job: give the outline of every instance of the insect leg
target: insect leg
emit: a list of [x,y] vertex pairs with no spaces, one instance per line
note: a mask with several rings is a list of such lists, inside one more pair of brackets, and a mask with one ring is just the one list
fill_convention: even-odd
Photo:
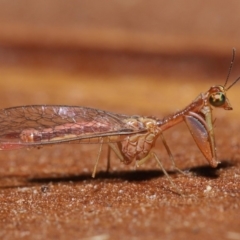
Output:
[[216,167],[219,163],[216,156],[216,150],[212,120],[211,112],[209,112],[205,113],[204,118],[197,114],[193,112],[189,112],[189,115],[184,116],[184,119],[190,131],[190,132],[198,147],[212,167]]
[[174,168],[174,170],[176,170],[180,173],[184,175],[186,175],[183,171],[176,166],[174,158],[172,153],[161,131],[160,135],[165,148],[166,148],[167,151],[170,159]]
[[163,172],[165,176],[166,176],[168,180],[171,184],[175,191],[180,195],[182,195],[182,194],[176,184],[175,185],[171,178],[167,172],[164,168],[160,160],[156,154],[157,153],[151,152],[147,155],[147,156],[142,159],[138,161],[137,162],[137,166],[139,166],[147,161],[152,157],[154,157],[154,158]]
[[106,172],[109,172],[110,168],[111,152],[111,147],[108,145],[107,159],[107,165]]
[[100,142],[100,147],[98,153],[98,154],[94,167],[92,175],[93,179],[95,177],[97,168],[99,161],[100,155],[102,151],[103,140],[101,137]]
[[[117,147],[112,143],[108,143],[108,148],[107,165],[107,172],[109,171],[110,167],[110,153],[112,149],[114,152],[121,161],[124,161],[124,157],[123,156]],[[94,167],[92,175],[93,179],[94,178],[96,174],[97,168],[99,161],[100,155],[102,151],[103,141],[103,140],[101,137],[100,143],[100,147],[98,153],[98,154]]]
[[[124,160],[124,158],[122,154],[118,148],[113,144],[115,143],[108,143],[109,146],[114,152],[120,160],[122,163]],[[110,159],[109,160],[109,165],[110,163]],[[110,153],[109,156],[110,157]]]

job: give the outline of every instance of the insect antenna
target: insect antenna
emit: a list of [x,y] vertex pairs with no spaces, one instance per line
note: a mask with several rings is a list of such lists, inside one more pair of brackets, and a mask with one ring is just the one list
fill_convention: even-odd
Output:
[[[224,87],[225,88],[228,82],[230,74],[231,74],[232,69],[235,58],[236,53],[236,49],[234,47],[233,49],[232,58],[229,69],[227,77],[225,82]],[[227,91],[228,90],[240,80],[240,77],[239,77],[231,84],[225,89]]]
[[240,77],[239,77],[225,90],[227,91],[228,90],[236,83],[240,80]]
[[[225,88],[228,82],[229,78],[229,76],[230,76],[234,61],[235,57],[236,50],[237,49],[233,48],[232,58],[228,72],[227,77],[225,82],[224,87]],[[229,90],[229,87],[228,88]]]

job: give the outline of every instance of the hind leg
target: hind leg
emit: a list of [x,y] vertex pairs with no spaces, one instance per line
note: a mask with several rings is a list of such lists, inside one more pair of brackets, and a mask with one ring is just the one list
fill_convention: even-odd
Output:
[[176,192],[180,195],[182,195],[182,194],[176,184],[174,183],[169,175],[163,166],[160,160],[156,154],[157,153],[151,152],[147,155],[147,156],[142,159],[138,161],[137,161],[136,165],[139,166],[143,164],[149,160],[149,159],[153,157],[156,161],[158,165],[161,169],[166,177],[167,177],[168,181],[169,181]]

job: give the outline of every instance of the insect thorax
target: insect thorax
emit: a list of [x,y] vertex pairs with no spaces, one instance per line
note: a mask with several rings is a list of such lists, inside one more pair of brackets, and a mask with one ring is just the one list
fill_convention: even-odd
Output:
[[139,117],[140,118],[136,119],[143,127],[146,131],[130,135],[126,137],[122,141],[118,143],[119,148],[124,158],[123,162],[126,164],[130,163],[134,160],[140,160],[147,156],[154,145],[157,138],[160,132],[160,128],[157,125],[157,120],[149,118]]

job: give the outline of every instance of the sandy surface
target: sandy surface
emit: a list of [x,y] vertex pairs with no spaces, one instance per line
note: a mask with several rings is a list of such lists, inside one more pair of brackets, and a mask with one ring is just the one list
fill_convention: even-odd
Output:
[[[231,57],[231,48],[236,47],[238,51],[230,82],[239,76],[240,57],[239,50],[239,11],[240,3],[236,1],[229,2],[216,0],[205,2],[199,0],[171,2],[159,1],[77,1],[73,2],[24,0],[20,2],[1,1],[0,9],[0,108],[37,104],[53,104],[86,106],[124,114],[163,117],[184,107],[197,97],[200,92],[208,90],[211,85],[224,83]],[[164,135],[174,155],[176,164],[186,175],[174,171],[172,165],[160,139],[153,150],[160,159],[175,185],[184,195],[178,195],[153,159],[136,169],[134,163],[126,166],[112,153],[110,171],[106,174],[107,158],[107,146],[103,147],[95,180],[91,176],[100,145],[70,144],[27,150],[0,151],[0,239],[8,240],[19,239],[86,239],[90,240],[125,239],[212,239],[240,240],[240,175],[239,126],[240,110],[239,83],[227,92],[234,111],[214,110],[214,124],[218,158],[221,163],[216,169],[211,168],[195,144],[186,126],[182,123],[165,132]]]
[[[124,239],[184,239],[188,238],[201,239],[240,239],[239,197],[240,193],[239,127],[238,120],[240,112],[237,108],[239,101],[238,86],[235,86],[228,94],[235,111],[214,110],[218,156],[221,163],[218,168],[212,169],[198,150],[187,129],[183,123],[166,132],[165,136],[174,154],[177,166],[185,172],[187,176],[173,171],[170,160],[159,139],[154,150],[160,158],[176,186],[183,191],[185,196],[180,196],[174,192],[169,182],[153,159],[136,170],[133,164],[125,167],[113,154],[110,173],[106,173],[106,148],[104,148],[100,161],[96,178],[92,180],[91,175],[98,151],[99,145],[62,145],[38,149],[1,152],[0,157],[0,222],[1,226],[0,235],[2,239]],[[205,91],[215,82],[219,83],[218,79],[200,79],[193,81],[189,79],[163,79],[151,76],[129,76],[119,77],[94,76],[78,73],[51,71],[42,69],[5,67],[1,69],[0,76],[5,80],[0,82],[1,107],[6,107],[36,103],[80,105],[89,106],[126,114],[154,115],[160,118],[185,106],[195,98],[200,91]]]

